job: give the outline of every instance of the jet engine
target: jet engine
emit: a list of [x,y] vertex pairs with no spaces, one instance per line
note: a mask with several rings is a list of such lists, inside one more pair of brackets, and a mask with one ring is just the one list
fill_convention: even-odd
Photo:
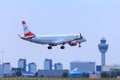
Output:
[[75,41],[69,42],[69,45],[72,46],[76,46],[77,44],[77,42]]

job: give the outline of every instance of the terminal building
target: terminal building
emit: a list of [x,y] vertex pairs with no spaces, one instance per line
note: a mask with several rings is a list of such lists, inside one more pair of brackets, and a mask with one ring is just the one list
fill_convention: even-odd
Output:
[[69,70],[38,70],[38,74],[37,77],[63,77],[64,74],[69,72]]
[[102,69],[102,71],[106,71],[106,72],[110,71],[119,70],[120,72],[120,66],[103,66]]
[[70,65],[70,69],[71,71],[75,69],[76,67],[79,72],[91,73],[95,72],[95,62],[71,62]]

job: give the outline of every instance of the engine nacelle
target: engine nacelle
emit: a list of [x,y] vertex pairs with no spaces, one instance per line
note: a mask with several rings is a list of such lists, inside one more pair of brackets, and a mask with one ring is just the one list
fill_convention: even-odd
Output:
[[68,44],[71,46],[76,46],[77,44],[77,42],[75,41],[71,42]]

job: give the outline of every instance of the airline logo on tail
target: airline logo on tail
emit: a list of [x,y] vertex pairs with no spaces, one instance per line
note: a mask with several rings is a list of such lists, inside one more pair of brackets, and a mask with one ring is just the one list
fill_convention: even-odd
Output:
[[24,31],[24,35],[26,38],[29,37],[34,37],[35,35],[35,34],[31,32],[27,26],[25,21],[22,21]]
[[71,34],[67,35],[63,34],[65,35],[55,35],[57,36],[53,35],[49,35],[47,36],[41,35],[43,36],[37,35],[36,35],[29,30],[28,26],[27,26],[25,21],[22,21],[23,28],[24,32],[24,37],[22,37],[19,35],[20,38],[24,40],[36,43],[44,45],[48,45],[48,49],[52,49],[53,46],[61,45],[61,47],[59,48],[64,49],[65,48],[65,44],[69,44],[71,46],[77,46],[79,43],[79,47],[81,47],[80,43],[81,45],[81,43],[86,41],[86,39],[80,34],[69,35]]

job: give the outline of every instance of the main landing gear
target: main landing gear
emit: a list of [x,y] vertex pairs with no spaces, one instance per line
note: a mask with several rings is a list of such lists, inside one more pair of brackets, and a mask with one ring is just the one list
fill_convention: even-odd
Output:
[[[65,49],[65,46],[62,45],[60,48],[61,49]],[[48,46],[48,49],[52,49],[52,46]]]
[[81,47],[80,43],[79,46],[80,47]]
[[63,45],[59,48],[64,49],[65,49],[65,45],[64,47]]
[[48,46],[48,49],[52,49],[52,46]]

